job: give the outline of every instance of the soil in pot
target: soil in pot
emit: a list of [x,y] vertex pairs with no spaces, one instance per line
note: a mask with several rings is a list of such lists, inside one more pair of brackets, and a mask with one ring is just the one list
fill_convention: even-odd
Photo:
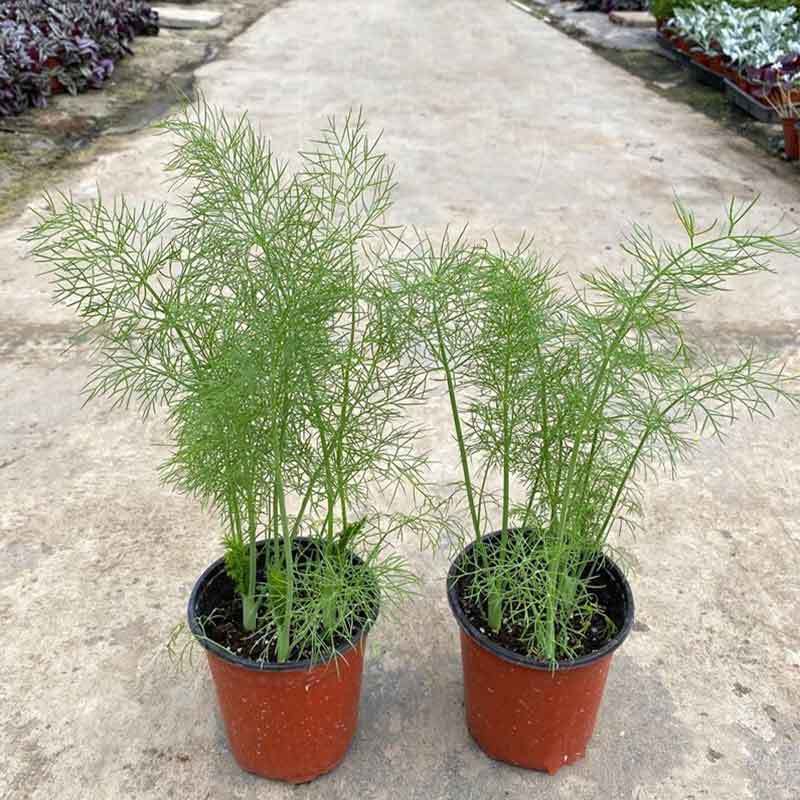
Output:
[[[238,764],[245,770],[264,777],[295,783],[305,783],[335,768],[345,756],[356,730],[367,629],[377,615],[377,610],[348,636],[338,641],[330,658],[320,663],[309,661],[307,653],[296,650],[292,653],[293,660],[282,663],[251,659],[254,636],[241,628],[241,604],[221,558],[209,567],[198,580],[191,595],[188,612],[190,628],[206,651],[230,748]],[[296,544],[297,561],[314,557],[314,544],[299,539]],[[261,656],[275,654],[268,648]]]
[[[277,663],[277,639],[268,628],[261,628],[257,634],[245,631],[242,625],[242,600],[226,573],[207,583],[202,593],[198,598],[198,615],[203,621],[203,633],[207,638],[236,655],[258,662]],[[295,541],[294,564],[298,573],[317,559],[318,550],[315,541],[301,538]],[[308,662],[313,655],[308,648],[304,649],[296,645],[290,654],[289,660],[295,662]],[[352,640],[352,635],[339,634],[332,642],[331,650],[347,649]],[[257,577],[259,584],[265,580],[263,554],[259,554]],[[302,604],[304,599],[302,586],[296,586],[296,604]],[[365,614],[354,626],[358,630],[368,625],[370,621]],[[364,568],[359,559],[351,555],[354,568]]]
[[[564,765],[583,757],[593,731],[613,653],[626,638],[633,623],[633,601],[628,584],[618,567],[607,557],[597,563],[593,586],[601,613],[591,621],[586,639],[575,643],[576,657],[568,661],[558,661],[554,668],[548,663],[529,656],[521,631],[506,623],[498,634],[489,634],[485,611],[469,601],[462,563],[472,554],[469,547],[452,565],[448,579],[448,598],[460,630],[467,727],[478,745],[491,757],[517,766],[554,773]],[[611,632],[603,613],[613,622]],[[496,535],[484,539],[490,546]]]

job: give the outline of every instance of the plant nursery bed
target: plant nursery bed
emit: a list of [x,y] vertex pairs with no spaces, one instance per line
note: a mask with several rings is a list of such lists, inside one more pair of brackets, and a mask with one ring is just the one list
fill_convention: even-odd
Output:
[[759,101],[751,95],[743,90],[738,86],[727,79],[723,79],[723,84],[725,93],[730,103],[735,106],[746,112],[759,121],[767,123],[779,123],[780,120],[776,112],[767,105]]
[[282,4],[286,0],[240,0],[234,4],[226,4],[222,25],[212,30],[161,31],[160,36],[140,36],[133,43],[135,55],[119,60],[100,91],[86,91],[75,96],[54,85],[46,108],[31,108],[17,115],[3,117],[0,129],[0,219],[15,215],[24,208],[31,195],[59,180],[62,174],[79,164],[89,163],[102,150],[114,147],[114,137],[130,134],[148,126],[193,95],[194,69],[218,57],[227,43],[261,16]]
[[[742,98],[743,108],[728,98],[724,83],[726,76],[722,74],[723,90],[703,84],[688,73],[690,60],[688,53],[675,47],[671,37],[661,30],[638,31],[646,34],[651,45],[648,49],[640,46],[635,50],[621,46],[616,39],[607,39],[590,30],[575,28],[559,0],[526,0],[515,5],[590,47],[604,59],[645,81],[653,91],[675,103],[686,105],[722,125],[731,132],[748,139],[764,152],[774,157],[783,150],[778,145],[779,127],[775,116],[759,114],[751,111],[763,112],[764,108],[753,109],[747,98]],[[609,25],[617,31],[625,30],[617,26]],[[584,17],[603,16],[584,13]]]
[[765,123],[776,123],[780,122],[777,114],[767,105],[761,102],[725,77],[694,60],[686,53],[676,48],[672,42],[659,31],[657,35],[657,40],[667,55],[676,61],[688,67],[689,75],[695,82],[716,90],[723,91],[732,105],[744,111],[754,118]]
[[119,60],[133,53],[131,47],[135,37],[158,34],[158,16],[147,2],[140,0],[99,0],[92,4],[71,0],[61,3],[58,8],[44,0],[29,0],[28,4],[0,3],[0,61],[3,65],[0,75],[0,118],[14,116],[34,107],[45,107],[48,98],[65,90],[74,95],[89,89],[103,87]]

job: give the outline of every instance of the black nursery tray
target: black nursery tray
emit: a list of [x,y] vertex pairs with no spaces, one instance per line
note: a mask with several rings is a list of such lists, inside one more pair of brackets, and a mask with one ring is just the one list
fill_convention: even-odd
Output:
[[723,79],[724,89],[730,103],[738,107],[760,121],[767,123],[779,123],[780,119],[776,112],[769,106],[760,102],[744,91],[727,79]]
[[720,75],[712,70],[690,59],[689,64],[689,73],[693,80],[699,83],[720,91],[724,90],[725,79]]
[[664,36],[659,30],[656,34],[656,38],[658,43],[662,48],[667,56],[673,60],[684,65],[688,65],[691,61],[687,54],[682,51],[675,48],[671,41]]

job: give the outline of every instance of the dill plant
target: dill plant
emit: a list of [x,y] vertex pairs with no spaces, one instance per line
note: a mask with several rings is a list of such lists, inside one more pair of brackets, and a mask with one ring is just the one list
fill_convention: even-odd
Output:
[[[774,235],[746,229],[751,204],[731,204],[722,223],[703,229],[679,202],[674,206],[686,240],[679,246],[659,239],[651,230],[635,225],[621,247],[630,264],[619,273],[604,269],[582,276],[583,285],[564,292],[555,266],[542,258],[527,240],[513,250],[466,242],[465,233],[436,242],[421,235],[394,267],[406,297],[409,322],[424,345],[421,365],[445,384],[462,475],[455,492],[465,500],[474,549],[461,565],[460,592],[480,610],[491,633],[509,632],[531,656],[551,663],[576,657],[593,624],[613,635],[613,622],[604,615],[595,595],[597,566],[610,548],[609,537],[615,527],[636,525],[642,479],[653,469],[665,466],[673,471],[705,434],[720,438],[739,413],[770,416],[774,399],[798,403],[797,384],[774,359],[746,350],[734,361],[724,363],[685,339],[682,321],[698,298],[720,292],[729,278],[768,271],[772,254],[800,255],[800,242],[790,234]],[[496,529],[500,534],[487,542],[482,538]]]
[[[430,498],[419,476],[425,459],[413,449],[415,430],[404,417],[404,407],[423,398],[424,378],[408,356],[412,343],[386,271],[384,215],[391,203],[393,169],[368,135],[360,113],[330,124],[290,170],[244,117],[234,121],[202,102],[161,126],[174,143],[168,166],[176,211],[161,203],[135,209],[123,199],[80,204],[68,197],[49,198],[37,225],[27,235],[37,259],[47,265],[57,301],[74,308],[94,346],[95,367],[86,389],[89,400],[102,394],[118,406],[136,405],[144,417],[165,406],[173,445],[162,471],[163,480],[213,506],[223,520],[226,569],[241,599],[241,626],[248,634],[248,656],[257,660],[328,657],[333,648],[375,617],[379,599],[390,603],[409,590],[414,579],[388,543],[404,531],[427,533]],[[417,512],[405,514],[383,512],[378,500],[403,491]],[[310,537],[313,547],[298,547],[299,536]]]

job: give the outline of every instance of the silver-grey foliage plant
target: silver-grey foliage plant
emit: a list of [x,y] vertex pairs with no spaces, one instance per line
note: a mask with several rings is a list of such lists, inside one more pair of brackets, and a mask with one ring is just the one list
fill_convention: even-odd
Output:
[[[413,449],[415,431],[404,418],[404,407],[421,399],[425,381],[408,356],[411,343],[379,253],[386,242],[384,220],[393,187],[392,169],[366,133],[360,114],[329,125],[291,172],[244,117],[235,122],[203,103],[163,125],[174,144],[169,165],[178,210],[173,215],[165,203],[134,209],[123,199],[80,204],[68,197],[50,198],[37,226],[27,235],[37,259],[47,265],[57,301],[75,309],[94,345],[96,366],[87,387],[89,399],[102,394],[123,407],[135,402],[143,416],[166,406],[174,447],[163,469],[164,480],[214,506],[224,522],[227,568],[241,598],[241,626],[251,634],[247,656],[282,661],[301,656],[323,657],[374,615],[379,597],[385,602],[408,588],[412,577],[385,545],[397,532],[430,530],[421,514],[383,513],[373,488],[386,499],[403,490],[414,508],[428,509],[426,491],[418,476],[425,459]],[[317,544],[317,559],[298,559],[297,536],[310,536]],[[366,566],[355,566],[350,552],[359,552]]]

